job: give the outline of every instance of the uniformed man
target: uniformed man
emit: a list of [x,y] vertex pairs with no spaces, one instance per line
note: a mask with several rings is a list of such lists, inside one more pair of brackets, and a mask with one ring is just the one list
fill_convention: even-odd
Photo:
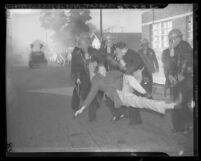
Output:
[[[88,33],[82,33],[79,38],[78,45],[78,47],[75,47],[72,53],[71,73],[71,76],[72,78],[75,82],[75,87],[73,91],[72,102],[72,108],[75,110],[79,109],[80,103],[80,101],[85,99],[90,89],[91,85],[91,78],[89,66],[90,63],[93,62],[93,59],[96,59],[98,54],[98,50],[95,49],[90,46],[90,37]],[[96,119],[96,111],[99,106],[97,99],[94,99],[94,100],[89,107],[89,114],[88,112],[89,117],[89,121],[95,121]]]
[[[189,68],[193,63],[193,50],[189,43],[183,40],[181,31],[178,29],[174,29],[169,32],[168,36],[169,40],[172,45],[172,48],[170,54],[173,55],[173,58],[170,65],[168,78],[169,78],[170,83],[171,87],[171,93],[173,100],[177,99],[181,100],[181,105],[177,107],[179,108],[173,111],[173,117],[172,115],[174,129],[173,130],[173,131],[178,132],[184,132],[186,129],[186,125],[189,119],[191,114],[189,109],[186,100],[190,100],[186,97],[186,93],[184,89],[191,89],[191,87],[189,87],[189,82],[193,83],[194,82],[190,81],[192,77],[190,73]],[[188,96],[191,98],[193,94],[192,92],[188,92]]]
[[[133,50],[127,48],[126,44],[124,42],[120,42],[116,44],[116,48],[115,50],[117,58],[117,61],[113,60],[115,59],[110,59],[110,63],[113,67],[114,66],[118,67],[119,70],[125,73],[131,73],[134,69],[137,79],[137,76],[140,83],[142,79],[142,72],[144,68],[144,64],[143,61],[137,52]],[[139,109],[135,108],[128,107],[128,108],[123,108],[123,107],[119,110],[123,109],[123,111],[117,112],[117,115],[115,119],[117,119],[117,120],[128,111],[129,123],[131,125],[141,124],[142,122],[142,121]],[[126,109],[126,111],[124,110]]]
[[[114,39],[109,35],[107,35],[102,42],[100,50],[105,56],[106,57],[111,57],[115,58],[115,57],[114,53],[115,49]],[[112,67],[111,67],[109,62],[108,62],[106,58],[104,65],[107,71],[113,70],[112,69]]]
[[141,47],[142,47],[138,52],[140,55],[145,65],[145,69],[143,71],[143,83],[142,81],[143,86],[149,94],[149,97],[152,98],[152,94],[153,78],[153,73],[155,73],[159,71],[159,68],[158,61],[155,54],[154,50],[149,47],[149,43],[147,39],[145,38],[144,37],[141,41]]
[[162,60],[164,72],[165,78],[165,82],[164,95],[166,98],[167,94],[167,90],[169,89],[171,94],[172,94],[172,90],[169,78],[170,72],[170,68],[174,66],[173,64],[175,64],[174,61],[175,63],[176,59],[174,52],[173,45],[172,41],[169,40],[169,47],[162,52]]

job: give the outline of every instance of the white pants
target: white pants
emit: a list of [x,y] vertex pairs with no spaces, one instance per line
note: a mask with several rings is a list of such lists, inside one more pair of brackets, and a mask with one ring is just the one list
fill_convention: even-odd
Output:
[[142,86],[140,84],[133,76],[129,75],[124,75],[123,80],[123,88],[121,91],[117,90],[117,92],[121,100],[125,106],[130,106],[136,108],[145,108],[150,109],[156,112],[158,112],[164,114],[166,109],[173,109],[175,105],[175,103],[170,103],[168,104],[163,101],[160,101],[148,99],[144,97],[136,96],[136,95],[132,93],[132,89],[134,89],[143,94],[146,93],[146,92]]
[[145,94],[146,92],[146,90],[142,87],[140,83],[134,76],[130,75],[124,75],[123,78],[123,86],[122,91],[129,92],[131,92],[132,94],[133,90],[133,89],[137,91],[142,94]]

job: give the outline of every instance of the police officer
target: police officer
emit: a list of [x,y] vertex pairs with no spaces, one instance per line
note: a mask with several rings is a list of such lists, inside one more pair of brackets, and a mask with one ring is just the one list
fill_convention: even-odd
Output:
[[168,76],[171,86],[171,93],[173,100],[175,100],[179,99],[181,102],[180,106],[177,107],[173,112],[172,119],[174,128],[173,131],[176,132],[185,132],[187,122],[189,122],[191,115],[190,109],[188,107],[188,103],[185,101],[189,100],[188,98],[191,98],[193,94],[192,92],[188,92],[188,97],[187,97],[186,92],[187,94],[188,89],[193,89],[189,86],[189,82],[194,83],[191,81],[192,75],[189,69],[191,67],[192,69],[193,55],[193,50],[189,43],[183,40],[181,31],[178,29],[174,29],[169,32],[168,36],[169,40],[172,45],[172,52],[171,50],[174,59],[172,61],[169,70],[169,76]]
[[[71,72],[71,76],[75,83],[75,87],[74,87],[71,105],[74,110],[78,110],[79,109],[81,100],[84,100],[88,94],[89,91],[91,86],[90,78],[89,65],[93,60],[94,59],[96,59],[96,55],[98,55],[98,51],[90,46],[91,43],[89,34],[87,33],[82,33],[79,38],[78,43],[78,47],[75,47],[72,53]],[[95,121],[96,119],[96,111],[99,106],[97,99],[94,99],[94,100],[89,107],[89,114],[88,112],[89,117],[89,121]]]
[[152,93],[153,77],[153,73],[155,73],[159,71],[159,68],[158,61],[155,54],[154,50],[149,47],[149,43],[147,39],[145,38],[144,37],[141,41],[141,47],[142,47],[138,52],[140,55],[145,65],[145,69],[143,71],[143,80],[142,84],[143,86],[149,94],[149,97],[152,98]]
[[[123,72],[128,74],[132,72],[130,71],[143,71],[144,65],[143,61],[137,52],[133,50],[127,48],[127,45],[123,42],[118,42],[116,45],[115,54],[116,52],[117,61],[113,59],[111,59],[110,64],[115,67],[119,70]],[[136,108],[128,107],[129,108],[122,107],[121,109],[120,107],[116,113],[116,117],[115,115],[114,119],[117,120],[122,116],[125,117],[129,117],[129,125],[134,125],[141,124],[142,122],[141,116],[140,114],[140,110]],[[137,72],[135,73],[139,73],[140,78],[142,76],[142,72]],[[138,94],[137,92],[136,94]]]
[[102,54],[103,53],[105,55],[106,59],[104,65],[107,71],[114,69],[112,67],[111,65],[110,67],[110,64],[107,59],[107,57],[110,57],[115,58],[115,57],[114,53],[115,49],[114,39],[109,35],[107,35],[102,42],[100,50]]

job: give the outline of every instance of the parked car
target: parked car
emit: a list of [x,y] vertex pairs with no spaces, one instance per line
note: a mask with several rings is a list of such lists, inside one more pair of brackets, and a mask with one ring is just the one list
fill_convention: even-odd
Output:
[[42,65],[47,65],[48,63],[47,58],[46,60],[44,52],[40,51],[33,51],[35,52],[32,51],[30,55],[29,66],[31,68],[40,67]]

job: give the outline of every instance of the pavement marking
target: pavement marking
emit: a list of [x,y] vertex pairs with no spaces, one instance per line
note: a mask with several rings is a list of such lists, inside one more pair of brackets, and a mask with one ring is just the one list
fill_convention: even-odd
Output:
[[74,87],[72,86],[70,87],[56,88],[41,89],[28,90],[27,92],[36,93],[40,93],[53,94],[67,96],[72,96],[73,90]]

